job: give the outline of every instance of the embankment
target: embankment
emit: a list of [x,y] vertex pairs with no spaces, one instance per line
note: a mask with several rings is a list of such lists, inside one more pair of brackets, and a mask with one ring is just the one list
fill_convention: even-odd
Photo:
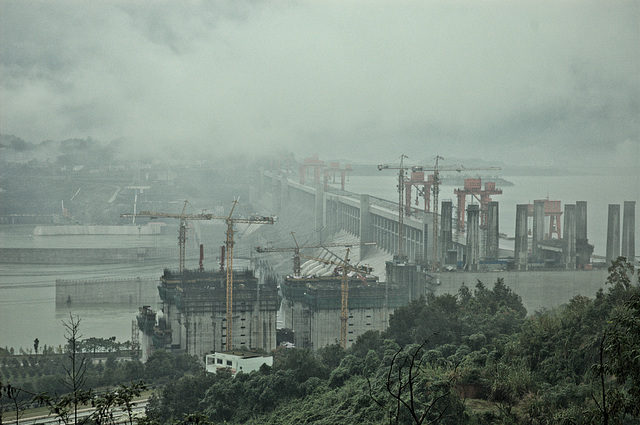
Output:
[[433,292],[437,295],[447,293],[455,295],[463,284],[472,290],[474,289],[479,280],[488,288],[492,288],[498,278],[504,279],[504,283],[522,298],[523,303],[530,315],[544,308],[553,308],[569,302],[575,295],[582,295],[592,299],[600,288],[604,288],[608,273],[606,269],[601,270],[581,271],[524,271],[518,272],[514,271],[492,272],[460,272],[440,273],[436,274],[438,285],[433,286]]
[[0,248],[0,263],[25,264],[49,264],[68,265],[125,263],[153,261],[175,260],[176,254],[175,249],[146,247],[147,248],[94,248],[90,249],[82,248]]
[[129,304],[138,306],[147,305],[156,305],[158,297],[158,279],[145,279],[139,278],[93,279],[56,280],[56,305],[64,305]]

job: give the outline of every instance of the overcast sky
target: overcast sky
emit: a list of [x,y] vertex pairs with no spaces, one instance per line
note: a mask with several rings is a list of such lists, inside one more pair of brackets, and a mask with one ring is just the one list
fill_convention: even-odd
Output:
[[89,136],[106,142],[122,137],[133,147],[179,157],[203,158],[236,153],[287,150],[301,158],[317,152],[324,156],[390,162],[403,153],[420,160],[440,155],[520,163],[593,166],[599,163],[633,166],[640,164],[640,7],[639,1],[330,1],[41,1],[0,1],[0,133],[15,135],[31,142]]

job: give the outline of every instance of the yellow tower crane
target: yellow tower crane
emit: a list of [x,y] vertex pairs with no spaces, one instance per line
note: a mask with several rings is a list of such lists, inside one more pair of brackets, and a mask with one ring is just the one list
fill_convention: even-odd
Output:
[[300,254],[301,257],[327,264],[335,265],[342,268],[341,285],[341,321],[340,344],[343,349],[347,349],[347,329],[348,307],[349,279],[348,272],[367,274],[373,270],[369,267],[363,266],[352,266],[349,261],[350,248],[347,248],[345,256],[340,262],[308,256],[306,255]]
[[163,218],[176,218],[180,219],[179,234],[178,238],[179,246],[179,270],[182,274],[185,268],[185,257],[186,233],[186,222],[193,220],[209,220],[217,218],[210,214],[186,214],[185,212],[188,202],[186,199],[181,214],[176,214],[160,212],[143,211],[131,214],[121,214],[120,217],[148,217],[152,219]]
[[275,219],[271,216],[254,216],[245,219],[241,218],[231,218],[238,200],[234,200],[234,204],[228,217],[215,217],[213,218],[225,220],[227,225],[226,240],[226,264],[227,268],[226,273],[226,296],[226,321],[227,325],[226,348],[229,351],[233,349],[232,343],[233,319],[233,258],[234,234],[233,223],[261,224],[275,224]]
[[227,350],[232,350],[233,308],[233,269],[234,223],[261,224],[275,224],[275,219],[271,216],[254,216],[247,218],[231,218],[238,200],[234,200],[233,206],[228,216],[215,216],[211,214],[185,214],[187,202],[186,200],[181,214],[175,214],[156,212],[143,211],[136,214],[122,214],[121,217],[126,217],[143,216],[153,218],[180,218],[179,240],[180,250],[180,272],[184,272],[185,245],[186,237],[186,220],[224,220],[227,225],[226,240],[226,296],[226,320],[227,324],[226,347]]

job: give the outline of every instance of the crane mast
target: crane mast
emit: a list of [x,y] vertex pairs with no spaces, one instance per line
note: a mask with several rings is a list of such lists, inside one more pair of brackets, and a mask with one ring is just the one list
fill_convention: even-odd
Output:
[[148,217],[152,219],[161,218],[177,218],[180,220],[178,240],[179,244],[179,270],[182,274],[185,268],[185,254],[186,250],[185,247],[187,238],[186,235],[186,222],[193,220],[209,220],[217,218],[211,214],[186,214],[185,212],[188,201],[185,200],[181,214],[176,214],[160,212],[142,211],[131,214],[121,214],[120,217]]
[[404,215],[403,206],[403,201],[405,182],[405,172],[409,167],[404,166],[404,159],[408,157],[404,154],[400,156],[400,163],[399,167],[391,167],[386,164],[377,165],[379,170],[390,169],[398,169],[398,192],[399,196],[398,209],[398,258],[402,259],[404,256],[404,224],[403,219]]
[[226,322],[227,326],[226,343],[226,350],[233,350],[233,263],[234,233],[233,225],[236,223],[259,224],[275,224],[275,217],[252,217],[247,219],[231,217],[238,201],[234,199],[234,204],[228,217],[215,217],[226,221],[227,226],[226,239],[226,281],[227,289],[226,293],[227,297],[226,302]]
[[275,218],[270,216],[264,217],[236,218],[231,218],[238,200],[234,200],[233,206],[228,216],[215,216],[211,214],[185,214],[187,202],[186,200],[181,214],[176,214],[157,212],[144,211],[133,214],[121,214],[121,217],[139,217],[143,216],[153,218],[180,218],[180,224],[179,235],[178,237],[180,249],[180,273],[184,272],[186,232],[186,221],[191,220],[224,220],[227,226],[225,246],[226,248],[226,290],[226,320],[227,324],[226,347],[227,350],[232,350],[233,314],[233,260],[234,232],[233,225],[236,223],[259,224],[275,224]]
[[433,198],[433,228],[432,232],[433,248],[433,260],[431,266],[434,271],[439,268],[438,243],[438,231],[439,227],[438,223],[439,219],[438,208],[438,204],[439,186],[441,182],[440,177],[440,171],[454,171],[458,172],[465,171],[488,170],[500,170],[500,167],[471,168],[467,168],[461,165],[441,166],[438,161],[445,159],[440,156],[436,156],[435,161],[435,165],[432,167],[416,166],[412,167],[412,171],[429,171],[433,172],[433,182],[432,186]]
[[226,326],[227,324],[226,343],[225,347],[228,351],[232,350],[233,335],[233,257],[234,235],[233,222],[231,218],[238,200],[234,200],[234,204],[226,221],[227,227],[225,247],[226,245]]
[[347,330],[348,308],[348,294],[349,292],[348,271],[352,271],[358,273],[367,273],[371,269],[365,270],[349,264],[349,258],[350,248],[347,248],[345,258],[340,262],[313,257],[300,254],[302,257],[324,263],[325,264],[330,264],[342,267],[341,286],[341,321],[340,344],[343,349],[347,349]]

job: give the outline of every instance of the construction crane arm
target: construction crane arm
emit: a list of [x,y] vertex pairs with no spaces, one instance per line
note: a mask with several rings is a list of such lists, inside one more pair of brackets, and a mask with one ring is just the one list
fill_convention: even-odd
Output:
[[228,220],[234,223],[240,223],[273,224],[275,223],[275,217],[267,216],[258,216],[247,218],[231,218],[220,216],[215,216],[211,214],[176,214],[160,212],[142,211],[135,214],[121,214],[120,217],[150,217],[151,219],[162,218],[179,218],[187,221],[194,220],[221,220],[226,221]]
[[210,214],[176,214],[160,212],[143,211],[133,214],[121,214],[120,217],[150,217],[151,219],[164,218],[176,218],[186,220],[210,220],[218,218]]
[[434,167],[428,166],[430,167],[420,166],[415,166],[411,167],[412,171],[455,171],[459,172],[466,171],[492,170],[501,170],[501,167],[486,167],[468,168],[461,165],[451,165],[449,166]]
[[[350,248],[356,245],[361,245],[358,243],[350,244],[334,243],[329,244],[315,245],[306,246],[286,247],[261,247],[259,246],[255,247],[256,252],[260,253],[275,252],[294,252],[303,249],[314,249],[336,247],[341,247]],[[362,243],[362,245],[376,245],[376,242],[365,242],[367,243]]]

